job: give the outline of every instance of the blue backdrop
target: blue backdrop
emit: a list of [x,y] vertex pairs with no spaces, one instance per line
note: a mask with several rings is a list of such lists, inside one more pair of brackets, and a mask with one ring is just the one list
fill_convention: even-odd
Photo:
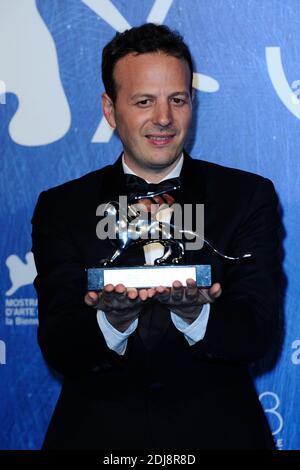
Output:
[[287,281],[284,303],[284,338],[282,350],[275,366],[269,372],[256,376],[256,385],[278,446],[282,449],[300,449],[299,365],[300,361],[300,249],[298,223],[300,219],[300,100],[300,55],[300,0],[139,0],[0,0],[0,186],[1,196],[0,219],[0,276],[1,288],[0,311],[0,363],[1,385],[0,420],[0,449],[38,449],[60,390],[59,381],[51,373],[42,358],[36,342],[37,304],[32,282],[36,274],[31,251],[31,216],[38,195],[41,191],[113,162],[121,149],[119,141],[102,120],[100,99],[103,88],[100,73],[101,50],[116,31],[148,21],[163,23],[181,32],[192,51],[195,61],[194,87],[198,90],[193,135],[187,147],[194,157],[258,173],[273,180],[281,201],[286,235],[284,241],[284,265]]

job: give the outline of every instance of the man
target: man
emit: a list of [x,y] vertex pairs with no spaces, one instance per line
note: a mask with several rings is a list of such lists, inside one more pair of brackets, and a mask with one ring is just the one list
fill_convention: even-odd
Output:
[[[276,196],[271,182],[259,176],[192,159],[183,151],[192,115],[192,60],[188,49],[181,37],[164,26],[147,24],[116,35],[103,51],[102,73],[105,90],[103,97],[103,112],[110,125],[118,130],[124,151],[116,163],[41,194],[33,218],[33,248],[38,274],[35,283],[39,300],[39,343],[47,363],[65,376],[62,391],[45,439],[44,448],[119,449],[206,449],[273,448],[272,437],[249,374],[248,365],[265,355],[273,341],[277,319],[278,263],[276,255],[278,247],[277,235],[278,221]],[[215,281],[210,289],[199,289],[190,278],[185,287],[176,279],[171,288],[127,289],[125,285],[108,285],[100,292],[86,292],[86,268],[99,265],[99,261],[112,255],[113,246],[110,241],[96,238],[97,207],[128,193],[128,173],[154,184],[180,176],[180,191],[153,197],[156,203],[205,204],[205,237],[221,252],[237,257],[246,252],[252,252],[253,261],[248,263],[233,262],[217,254],[206,244],[201,250],[186,250],[184,264],[212,264]],[[153,261],[158,253],[152,249],[128,249],[119,265],[137,265]]]

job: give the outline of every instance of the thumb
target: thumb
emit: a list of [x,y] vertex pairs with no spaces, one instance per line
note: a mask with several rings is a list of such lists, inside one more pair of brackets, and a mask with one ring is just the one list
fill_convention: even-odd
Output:
[[220,283],[214,283],[211,287],[209,291],[209,295],[215,299],[219,297],[222,293],[222,289]]
[[87,305],[92,306],[96,304],[98,300],[98,293],[94,291],[89,291],[85,296],[84,300]]

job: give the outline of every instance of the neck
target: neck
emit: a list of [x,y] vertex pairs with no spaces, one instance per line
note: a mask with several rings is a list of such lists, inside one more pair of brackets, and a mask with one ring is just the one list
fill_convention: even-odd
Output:
[[170,173],[176,166],[180,160],[181,154],[169,165],[163,168],[154,168],[142,167],[136,164],[127,158],[126,154],[124,154],[124,160],[126,164],[130,169],[133,172],[138,176],[147,181],[151,183],[158,183]]

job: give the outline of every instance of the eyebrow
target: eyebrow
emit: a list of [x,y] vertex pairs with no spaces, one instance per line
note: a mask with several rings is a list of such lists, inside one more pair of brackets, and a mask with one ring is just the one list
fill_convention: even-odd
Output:
[[[136,99],[145,98],[155,98],[156,96],[152,94],[146,93],[137,93],[130,98],[130,101],[132,101]],[[188,98],[189,97],[189,93],[185,91],[175,91],[177,92],[173,92],[170,96],[169,94],[169,98],[180,95],[182,95]]]

